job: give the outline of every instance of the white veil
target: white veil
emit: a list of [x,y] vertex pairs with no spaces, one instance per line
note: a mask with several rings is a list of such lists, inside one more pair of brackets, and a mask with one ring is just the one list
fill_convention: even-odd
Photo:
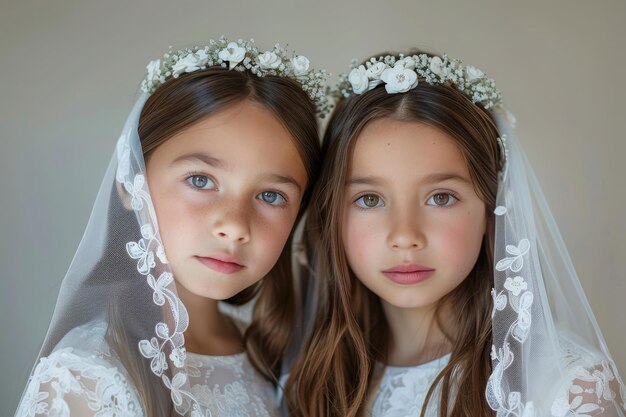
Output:
[[182,74],[214,67],[249,73],[255,76],[287,77],[297,82],[322,116],[328,109],[325,91],[326,71],[312,69],[306,57],[289,52],[278,44],[262,54],[251,41],[230,42],[222,37],[203,46],[171,51],[148,65],[148,73],[142,84],[142,91],[127,119],[100,188],[84,235],[62,284],[49,330],[17,410],[17,417],[42,415],[63,416],[158,416],[181,415],[195,417],[251,413],[264,416],[277,411],[274,387],[257,373],[243,371],[252,364],[238,355],[210,357],[207,365],[199,355],[186,352],[184,335],[189,323],[188,313],[177,293],[174,279],[161,239],[155,211],[146,180],[146,170],[138,126],[144,105],[152,93],[165,82]]
[[493,336],[492,359],[493,371],[488,383],[486,393],[488,401],[499,417],[566,416],[626,416],[626,390],[581,287],[572,263],[534,174],[515,135],[513,116],[500,108],[493,111],[506,153],[506,164],[500,175],[495,213],[495,226],[493,310]]
[[51,415],[69,415],[70,408],[80,403],[81,396],[90,410],[86,415],[140,415],[141,408],[134,391],[126,385],[128,381],[152,389],[143,399],[162,415],[170,415],[174,409],[182,415],[200,411],[201,407],[189,386],[183,335],[188,323],[187,312],[176,292],[174,281],[161,244],[155,213],[145,179],[145,164],[137,130],[140,113],[149,94],[142,93],[129,115],[98,193],[85,233],[63,282],[47,336],[16,413],[20,417],[47,413]]

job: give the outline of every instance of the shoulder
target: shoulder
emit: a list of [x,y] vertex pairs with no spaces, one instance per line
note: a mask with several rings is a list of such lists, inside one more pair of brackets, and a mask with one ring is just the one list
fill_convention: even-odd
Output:
[[561,359],[565,377],[552,404],[551,410],[554,415],[576,415],[589,413],[593,414],[606,412],[613,409],[615,402],[622,403],[626,394],[623,383],[620,378],[614,363],[605,355],[597,349],[579,343],[571,338],[561,336],[560,343],[563,355]]
[[111,357],[108,346],[104,340],[105,327],[104,323],[92,322],[76,328],[68,333],[49,356],[40,358],[33,371],[15,417],[46,415],[71,416],[92,416],[105,414],[126,417],[143,415],[141,407],[135,390],[124,371],[120,363]]

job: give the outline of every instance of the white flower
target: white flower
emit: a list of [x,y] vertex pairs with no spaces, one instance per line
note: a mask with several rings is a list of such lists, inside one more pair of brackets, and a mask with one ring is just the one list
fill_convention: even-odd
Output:
[[467,66],[466,68],[467,80],[470,82],[472,82],[483,77],[484,77],[484,73],[480,70],[472,66]]
[[386,91],[390,94],[402,92],[406,92],[418,85],[418,78],[416,72],[412,70],[404,68],[403,66],[394,66],[394,68],[388,68],[382,73],[381,78],[386,84],[385,87]]
[[513,278],[507,277],[503,287],[511,292],[516,296],[519,296],[519,294],[527,289],[527,284],[524,279],[520,276],[516,276]]
[[160,73],[160,59],[159,59],[152,61],[146,66],[148,73],[146,77],[146,80],[148,83],[157,82],[159,81]]
[[435,56],[431,60],[429,67],[431,71],[442,78],[445,78],[449,73],[449,69],[445,67],[441,58]]
[[352,87],[353,91],[357,94],[361,94],[368,90],[369,81],[367,71],[363,65],[362,65],[357,68],[352,69],[349,75],[348,79]]
[[202,49],[195,52],[195,56],[200,67],[203,67],[207,65],[208,61],[208,56],[207,52],[203,49]]
[[240,46],[235,42],[230,42],[225,49],[219,50],[218,57],[224,61],[229,61],[229,69],[233,68],[244,59],[246,53],[246,49]]
[[264,69],[275,69],[279,67],[282,62],[281,58],[275,53],[271,51],[268,51],[258,56],[259,66]]
[[178,60],[172,67],[172,72],[175,77],[181,74],[186,72],[190,72],[189,68],[190,69],[196,67],[196,59],[193,53],[189,53],[184,57]]
[[411,56],[408,56],[401,59],[396,62],[396,65],[402,65],[404,68],[409,69],[415,69],[416,65],[415,59]]
[[186,358],[185,349],[183,348],[176,348],[174,349],[173,349],[169,356],[172,361],[176,367],[180,368],[184,366],[185,358]]
[[513,272],[518,272],[522,269],[523,265],[523,256],[529,251],[530,247],[530,240],[523,238],[525,239],[521,239],[518,246],[511,245],[507,245],[505,249],[507,253],[514,256],[503,258],[496,265],[496,270],[500,271],[504,271],[509,268]]
[[298,76],[307,74],[309,72],[310,62],[305,56],[300,55],[295,57],[291,60],[293,65],[295,75]]
[[378,80],[384,71],[387,67],[383,62],[378,62],[373,64],[366,70],[368,77],[372,80]]
[[508,209],[504,206],[500,206],[502,205],[495,207],[494,214],[495,214],[500,216],[506,214],[507,210]]

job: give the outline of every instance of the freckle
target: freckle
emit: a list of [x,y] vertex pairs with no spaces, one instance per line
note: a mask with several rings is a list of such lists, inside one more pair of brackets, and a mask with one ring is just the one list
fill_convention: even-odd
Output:
[[387,142],[387,146],[390,146],[390,142]]

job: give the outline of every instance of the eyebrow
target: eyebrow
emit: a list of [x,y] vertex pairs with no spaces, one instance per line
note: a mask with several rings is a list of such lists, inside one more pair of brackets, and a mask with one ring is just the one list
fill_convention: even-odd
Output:
[[[423,178],[421,182],[426,184],[430,184],[448,181],[456,181],[464,184],[471,185],[471,181],[460,175],[452,173],[435,173],[427,176]],[[360,176],[356,177],[352,177],[346,182],[346,186],[359,185],[371,185],[373,186],[380,185],[384,182],[382,180],[376,177],[370,176]]]
[[170,166],[175,165],[182,162],[191,161],[200,161],[208,165],[218,168],[223,168],[226,166],[226,162],[224,160],[217,158],[205,153],[193,153],[180,156],[171,162]]
[[349,179],[346,183],[346,186],[357,185],[380,185],[382,181],[375,177],[369,176],[362,176],[358,177],[353,177]]
[[423,182],[429,184],[447,181],[455,181],[470,185],[471,185],[471,181],[460,175],[452,173],[436,173],[426,176],[423,180]]
[[266,174],[261,177],[262,180],[267,181],[278,184],[285,184],[289,185],[290,184],[294,186],[298,189],[299,193],[302,193],[302,189],[300,185],[293,177],[288,175],[272,174]]

